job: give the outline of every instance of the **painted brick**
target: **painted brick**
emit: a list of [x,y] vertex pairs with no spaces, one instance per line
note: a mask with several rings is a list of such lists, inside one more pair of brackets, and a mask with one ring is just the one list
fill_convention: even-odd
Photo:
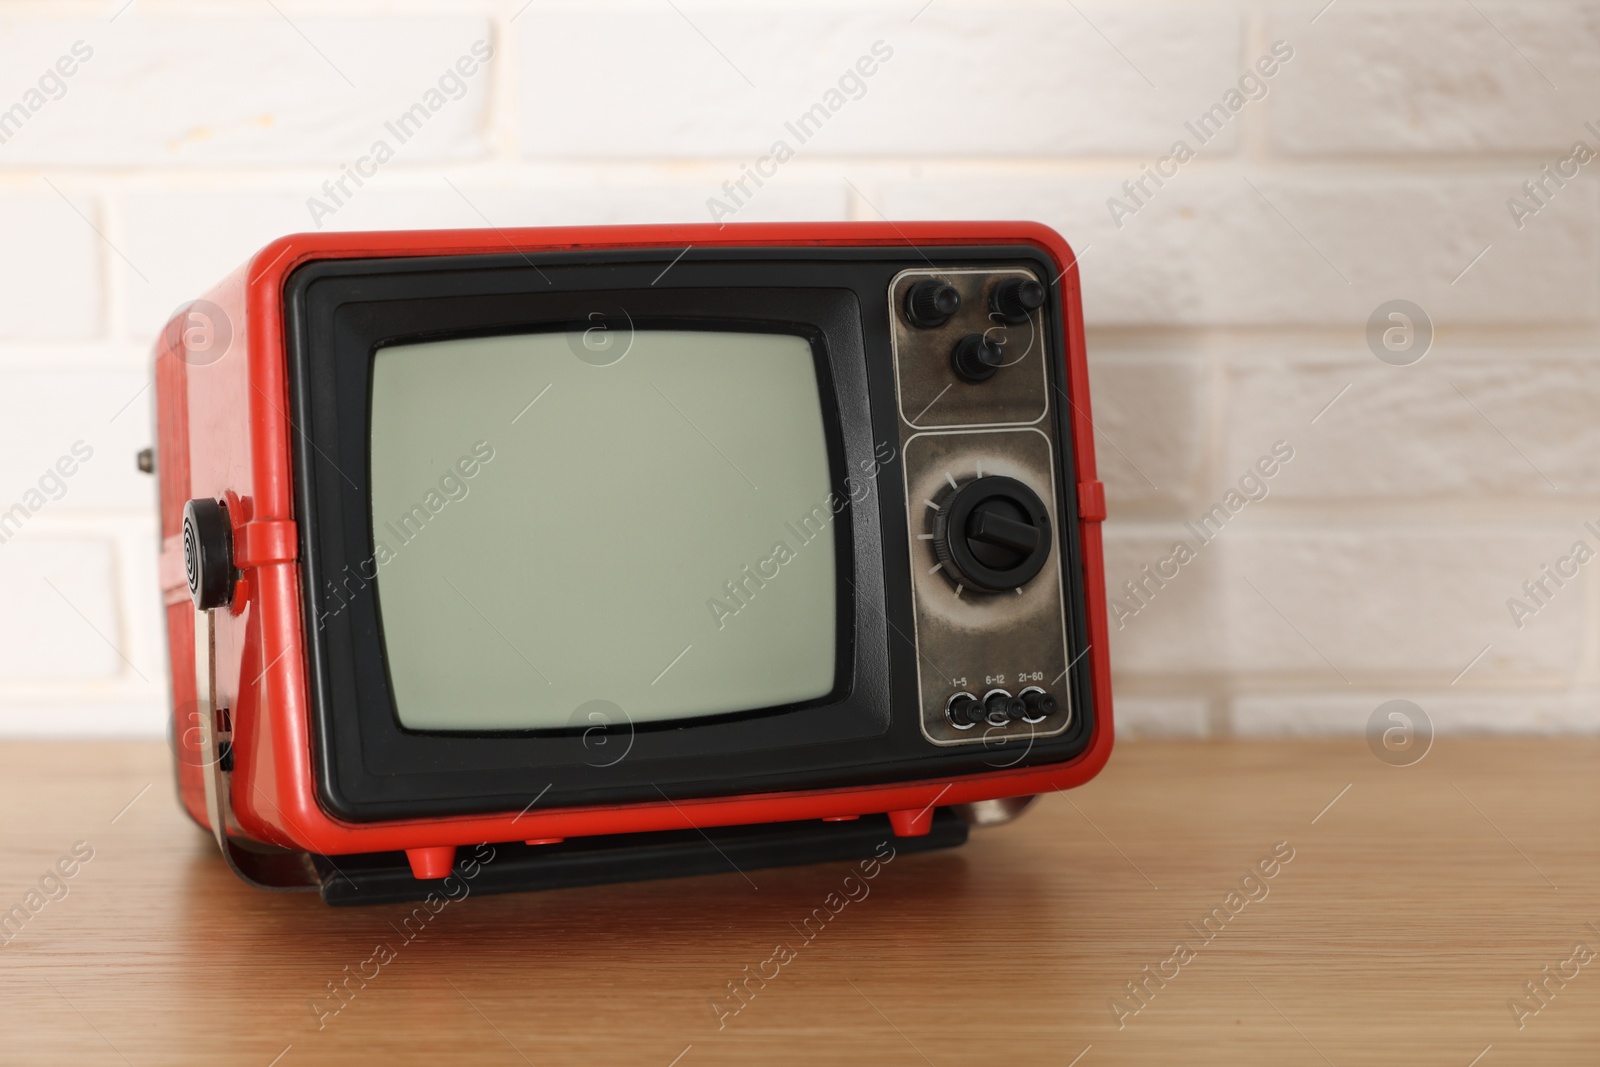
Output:
[[1269,33],[1302,42],[1296,61],[1286,67],[1268,107],[1272,147],[1288,153],[1308,155],[1383,152],[1564,152],[1578,137],[1600,146],[1600,135],[1583,131],[1584,122],[1600,118],[1600,5],[1592,3],[1507,4],[1340,4],[1328,10],[1310,29],[1303,9],[1282,7],[1271,16]]
[[1411,500],[1443,496],[1589,494],[1600,492],[1600,474],[1591,459],[1600,449],[1600,384],[1592,354],[1575,350],[1463,349],[1441,346],[1418,363],[1404,368],[1384,364],[1366,352],[1242,360],[1228,372],[1224,418],[1226,469],[1244,468],[1267,441],[1286,437],[1298,446],[1296,460],[1276,488],[1282,495],[1299,499],[1369,497]]
[[[101,248],[93,227],[65,200],[40,182],[37,193],[0,190],[0,234],[4,234],[4,254],[0,256],[0,337],[31,339],[76,339],[97,334],[101,323],[99,265]],[[74,204],[98,224],[102,224],[97,206],[87,198],[74,197]]]
[[1204,699],[1185,697],[1166,698],[1162,697],[1117,695],[1114,709],[1117,742],[1147,738],[1201,738],[1210,734],[1207,703]]
[[1000,178],[887,183],[875,201],[883,212],[897,218],[1031,218],[1052,225],[1069,240],[1080,257],[1087,322],[1102,326],[1269,324],[1337,324],[1362,327],[1377,306],[1396,297],[1418,302],[1440,324],[1593,322],[1600,307],[1600,186],[1570,186],[1519,231],[1504,204],[1526,177],[1518,171],[1474,176],[1301,178],[1179,172],[1135,214],[1114,221],[1107,204],[1138,171],[1131,167],[1103,178],[1065,177],[1054,180]]
[[[879,39],[895,53],[730,219],[1036,218],[1059,228],[1082,254],[1101,473],[1109,488],[1107,579],[1121,612],[1111,635],[1121,737],[1359,733],[1375,705],[1397,695],[1421,702],[1441,732],[1600,732],[1600,599],[1586,570],[1517,628],[1505,603],[1600,521],[1594,346],[1600,315],[1600,169],[1543,192],[1537,213],[1523,188],[1600,118],[1600,3],[1339,0],[1310,24],[1319,4],[983,5],[648,5],[616,0],[461,13],[443,0],[371,0],[334,17],[298,0],[249,13],[134,5],[117,18],[0,17],[0,69],[16,74],[0,103],[0,517],[80,438],[96,454],[0,548],[0,602],[17,608],[0,628],[0,734],[163,733],[164,684],[150,480],[133,471],[132,452],[149,441],[146,350],[161,322],[272,238],[293,231],[703,220],[760,156]],[[307,205],[465,50],[515,14],[495,60],[338,210],[318,219]],[[1249,508],[1131,615],[1122,585],[1164,557],[1193,520],[1280,438],[1297,454]],[[1278,37],[1294,44],[1294,60],[1165,186],[1126,192],[1237,79],[1256,49]],[[1377,362],[1362,335],[1374,307],[1396,297],[1421,303],[1440,330],[1427,359],[1402,369]],[[96,52],[54,100],[25,93],[80,38]],[[1139,210],[1113,219],[1112,196]],[[48,574],[83,616],[41,582]]]
[[1212,674],[1224,668],[1230,620],[1220,588],[1228,567],[1216,548],[1202,549],[1195,560],[1180,568],[1177,576],[1158,587],[1153,582],[1139,600],[1130,600],[1124,584],[1144,579],[1142,567],[1155,567],[1185,535],[1181,524],[1127,523],[1107,522],[1105,530],[1106,575],[1110,603],[1124,606],[1125,612],[1114,611],[1109,622],[1114,677]]
[[133,676],[123,678],[121,698],[131,707],[166,707],[169,692],[165,615],[159,589],[158,561],[160,550],[158,517],[153,507],[147,512],[129,512],[118,515],[74,520],[74,525],[105,533],[114,539],[117,571],[117,594],[123,631],[122,652],[134,667]]
[[21,536],[0,545],[0,601],[8,607],[0,621],[0,681],[91,681],[111,678],[131,670],[118,653],[121,636],[117,620],[113,557],[109,541],[84,538],[66,538],[44,541]]
[[148,368],[150,349],[147,344],[103,337],[81,342],[76,341],[62,342],[38,340],[0,341],[0,376],[14,369],[28,371],[54,368],[75,369],[93,368],[144,371]]
[[[152,443],[150,379],[145,371],[63,367],[52,369],[7,369],[0,402],[0,513],[20,504],[30,512],[20,525],[29,529],[47,517],[118,510],[152,513],[156,504],[153,480],[135,470],[136,451]],[[14,532],[16,523],[3,532]]]
[[[13,551],[21,553],[13,558],[26,582],[43,572],[65,592],[68,588],[53,574],[32,566],[40,548],[77,552],[87,546],[94,564],[84,571],[94,584],[85,586],[87,598],[108,596],[117,607],[114,630],[101,625],[107,611],[82,609],[118,647],[99,642],[113,659],[113,671],[94,677],[0,673],[0,736],[61,737],[166,737],[169,715],[165,636],[156,573],[156,527],[154,515],[125,517],[101,512],[90,517],[50,515],[30,524],[21,536],[0,547],[0,563]],[[59,640],[63,648],[75,648],[81,632],[51,630],[39,640]],[[82,559],[68,554],[65,566],[78,566]],[[50,559],[57,570],[61,568],[58,551]],[[72,592],[74,603],[82,607],[80,594]],[[109,568],[103,559],[109,549],[111,560]]]
[[1204,406],[1208,392],[1206,367],[1192,359],[1129,354],[1100,347],[1092,350],[1090,370],[1097,467],[1101,480],[1107,485],[1108,505],[1117,516],[1151,512],[1165,512],[1194,503],[1207,431]]
[[[1075,10],[1010,5],[958,8],[935,4],[909,19],[904,5],[850,9],[724,10],[529,11],[518,20],[521,151],[528,157],[731,156],[753,160],[782,139],[801,154],[922,156],[951,154],[1040,157],[1092,153],[1164,152],[1187,119],[1215,103],[1242,74],[1242,22],[1238,12],[1189,5],[1126,9],[1086,4]],[[881,66],[828,103],[826,96],[877,41]],[[825,121],[799,138],[784,128],[819,102],[832,109]]]
[[[97,20],[19,20],[0,23],[0,68],[14,73],[0,107],[9,107],[46,75],[61,56],[89,51],[56,99],[45,96],[0,150],[0,165],[47,164],[193,166],[223,164],[346,164],[384,137],[396,151],[396,165],[477,157],[485,151],[483,132],[494,62],[463,81],[451,66],[479,40],[493,43],[489,20],[472,16],[325,17],[286,9],[279,15],[234,18],[144,17],[135,9],[111,24]],[[415,137],[403,144],[384,128],[428,94],[446,76],[453,78]]]
[[[1519,630],[1506,600],[1524,596],[1521,586],[1568,550],[1572,532],[1558,525],[1529,531],[1463,531],[1453,528],[1329,528],[1328,524],[1287,528],[1272,522],[1265,503],[1251,504],[1205,545],[1186,527],[1108,524],[1106,552],[1114,670],[1121,676],[1202,675],[1292,677],[1335,691],[1368,678],[1423,678],[1445,686],[1487,645],[1492,646],[1465,676],[1474,681],[1574,673],[1583,657],[1584,575],[1555,592]],[[1160,585],[1145,576],[1180,538],[1197,550],[1197,557]],[[1145,583],[1137,600],[1128,591],[1127,582]]]
[[1335,691],[1374,677],[1424,679],[1437,687],[1447,687],[1487,645],[1491,647],[1458,684],[1474,686],[1498,679],[1570,675],[1582,661],[1583,576],[1560,592],[1519,632],[1505,602],[1520,593],[1520,585],[1568,544],[1564,529],[1464,529],[1459,526],[1336,527],[1325,521],[1310,527],[1270,528],[1256,516],[1252,526],[1224,529],[1211,547],[1223,550],[1228,569],[1211,610],[1228,620],[1227,669],[1241,674],[1302,676]]
[[0,688],[0,738],[40,738],[91,739],[108,738],[163,739],[167,736],[169,711],[156,701],[135,703],[118,690],[101,697],[87,696],[67,699],[7,694]]
[[1444,691],[1389,692],[1364,690],[1356,693],[1257,695],[1240,698],[1233,702],[1232,719],[1235,733],[1246,736],[1317,736],[1363,734],[1374,710],[1391,699],[1402,698],[1416,703],[1428,717],[1435,734],[1593,733],[1600,729],[1600,695],[1590,692],[1566,693],[1511,692],[1467,693]]

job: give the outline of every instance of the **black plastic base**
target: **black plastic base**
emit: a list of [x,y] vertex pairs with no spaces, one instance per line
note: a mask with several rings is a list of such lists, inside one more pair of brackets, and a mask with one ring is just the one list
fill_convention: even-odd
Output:
[[581,838],[551,845],[494,844],[492,859],[477,864],[474,876],[467,876],[477,854],[472,848],[459,849],[456,869],[448,880],[416,880],[402,852],[378,853],[336,857],[312,857],[321,882],[320,894],[328,905],[344,906],[421,900],[431,893],[460,897],[463,881],[471,894],[531,891],[750,870],[871,857],[882,843],[889,840],[898,854],[957,847],[967,840],[967,825],[947,809],[936,809],[929,834],[917,837],[895,837],[886,816],[865,816],[850,822],[809,821]]

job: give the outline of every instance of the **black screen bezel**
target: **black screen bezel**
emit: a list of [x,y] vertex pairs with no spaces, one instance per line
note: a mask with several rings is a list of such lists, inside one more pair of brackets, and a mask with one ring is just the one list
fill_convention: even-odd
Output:
[[[370,382],[372,355],[381,346],[469,334],[512,333],[580,322],[589,306],[613,306],[623,293],[643,321],[781,327],[810,335],[835,393],[829,442],[846,472],[871,464],[881,444],[899,441],[885,295],[893,274],[930,261],[908,250],[864,249],[720,249],[692,257],[669,250],[322,261],[300,267],[285,284],[306,636],[310,655],[314,758],[319,803],[337,817],[358,821],[516,809],[534,800],[551,807],[836,786],[1063,761],[1088,745],[1093,719],[1087,669],[1070,671],[1074,724],[1059,737],[988,747],[939,748],[926,743],[919,728],[902,485],[897,455],[876,474],[867,506],[847,506],[834,523],[841,573],[851,574],[849,656],[838,661],[846,682],[819,703],[606,731],[409,732],[394,719],[377,639],[376,584],[350,590],[348,607],[329,616],[328,584],[372,539],[365,463],[349,464],[360,485],[335,462],[363,452],[370,419],[351,382]],[[1059,544],[1068,581],[1069,650],[1076,661],[1086,633],[1077,540],[1076,499],[1065,404],[1056,402],[1055,437],[1061,459]],[[1001,261],[1052,276],[1048,260],[1035,249],[938,250],[950,267]],[[1051,381],[1061,391],[1062,325],[1052,313]]]

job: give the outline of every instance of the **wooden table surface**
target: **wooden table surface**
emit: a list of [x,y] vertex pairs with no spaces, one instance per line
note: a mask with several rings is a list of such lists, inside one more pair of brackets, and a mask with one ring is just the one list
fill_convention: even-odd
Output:
[[[1071,794],[1047,797],[1015,824],[979,832],[960,850],[895,857],[808,941],[796,927],[846,884],[844,863],[538,894],[471,897],[447,906],[409,943],[394,926],[410,906],[331,909],[312,896],[264,894],[241,885],[174,802],[164,746],[150,743],[10,743],[0,747],[0,909],[46,900],[0,952],[0,1062],[7,1064],[510,1064],[991,1064],[1417,1064],[1459,1067],[1600,1060],[1600,958],[1574,948],[1600,944],[1600,741],[1444,739],[1416,766],[1388,767],[1359,738],[1318,742],[1123,743],[1098,781]],[[381,943],[394,955],[333,1014],[327,985],[368,964]],[[728,986],[750,967],[773,974],[734,1015]],[[45,876],[65,856],[74,877]],[[1141,980],[1149,991],[1142,1005],[1126,989]],[[1524,985],[1545,980],[1542,1007]],[[1244,880],[1264,860],[1273,877]]]

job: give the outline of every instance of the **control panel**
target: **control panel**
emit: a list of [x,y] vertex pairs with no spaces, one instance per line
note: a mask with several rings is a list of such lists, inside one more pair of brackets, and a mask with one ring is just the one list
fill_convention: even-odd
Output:
[[904,270],[890,284],[890,308],[911,551],[911,574],[923,735],[933,744],[958,745],[1057,735],[1070,725],[1066,617],[1056,495],[1059,448],[1050,414],[1053,402],[1043,312],[1047,286],[1024,268],[928,270]]

